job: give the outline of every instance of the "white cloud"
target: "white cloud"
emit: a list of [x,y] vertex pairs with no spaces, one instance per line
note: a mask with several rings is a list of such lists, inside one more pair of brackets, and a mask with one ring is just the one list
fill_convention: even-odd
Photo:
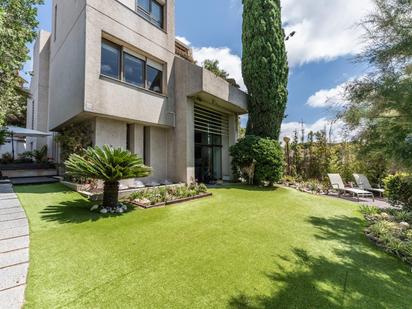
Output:
[[215,60],[219,60],[219,67],[229,73],[229,77],[234,78],[239,85],[242,90],[246,90],[242,75],[241,62],[241,58],[237,55],[232,53],[230,49],[226,47],[217,48],[213,47],[204,47],[200,48],[193,48],[194,59],[201,65],[207,59]]
[[[350,138],[354,136],[353,132],[348,132],[343,121],[341,120],[332,120],[325,118],[320,118],[315,122],[310,124],[304,123],[303,127],[305,130],[305,141],[307,137],[307,134],[311,131],[315,132],[326,129],[329,139],[329,133],[332,142],[339,142]],[[285,136],[292,138],[294,136],[294,132],[296,129],[301,137],[302,124],[298,122],[286,122],[282,124],[280,140],[282,141]]]
[[374,7],[372,0],[291,0],[282,0],[283,18],[286,34],[296,30],[296,35],[287,42],[288,57],[291,66],[294,66],[310,62],[324,60],[332,60],[338,57],[348,55],[354,55],[360,52],[362,48],[361,36],[363,35],[363,29],[357,25]]
[[345,90],[347,83],[343,83],[331,89],[323,89],[318,91],[307,100],[306,104],[312,107],[317,108],[339,108],[344,106],[348,103],[344,96]]
[[191,42],[189,40],[184,37],[180,36],[176,36],[176,39],[180,41],[188,46],[192,45],[191,44]]
[[[288,35],[291,31],[296,31],[296,35],[286,42],[289,62],[291,67],[311,62],[324,60],[329,61],[341,56],[354,55],[358,53],[362,50],[362,45],[361,37],[363,34],[363,29],[357,25],[374,7],[373,0],[281,0],[282,8],[282,15],[285,31]],[[241,0],[231,0],[230,5],[242,8]]]
[[226,47],[197,47],[191,46],[190,42],[187,38],[180,36],[176,36],[176,38],[189,46],[193,47],[193,53],[194,59],[199,63],[197,64],[202,65],[204,61],[208,59],[213,60],[219,60],[219,67],[224,70],[229,74],[229,77],[234,78],[239,85],[241,89],[245,91],[246,87],[243,80],[242,73],[241,61],[241,57],[233,53],[230,48]]

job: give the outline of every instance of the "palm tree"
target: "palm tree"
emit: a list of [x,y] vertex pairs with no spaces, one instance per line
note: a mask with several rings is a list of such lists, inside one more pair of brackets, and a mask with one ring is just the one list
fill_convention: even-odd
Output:
[[104,182],[103,207],[111,209],[115,209],[118,205],[118,201],[119,181],[123,179],[146,177],[150,174],[151,168],[144,165],[142,159],[136,155],[120,148],[116,149],[105,145],[101,148],[97,146],[86,149],[83,155],[72,154],[65,163],[67,173],[72,176],[103,180]]

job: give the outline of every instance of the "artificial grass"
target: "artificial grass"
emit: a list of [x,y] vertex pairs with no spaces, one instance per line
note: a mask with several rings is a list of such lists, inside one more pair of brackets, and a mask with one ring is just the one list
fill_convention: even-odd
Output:
[[406,265],[376,248],[366,240],[363,231],[364,223],[358,210],[358,205],[336,199],[312,196],[289,189],[265,189],[240,186],[212,189],[214,197],[162,209],[136,210],[117,217],[102,217],[89,211],[91,203],[58,184],[15,187],[30,220],[30,265],[26,301],[26,308],[343,308],[411,308],[412,276]]

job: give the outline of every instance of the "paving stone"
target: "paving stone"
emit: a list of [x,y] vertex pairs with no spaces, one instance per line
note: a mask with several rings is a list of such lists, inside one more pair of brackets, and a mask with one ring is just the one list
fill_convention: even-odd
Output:
[[29,227],[28,225],[20,227],[12,228],[0,231],[0,240],[13,238],[21,236],[25,236],[29,235]]
[[[17,198],[16,192],[15,194],[13,191],[8,192],[4,192],[4,191],[3,189],[3,193],[0,188],[0,201],[3,200],[5,200],[13,198]],[[1,185],[0,187],[1,188]]]
[[26,217],[24,212],[19,212],[21,213],[4,214],[0,214],[0,225],[3,222],[13,220],[21,219],[25,219]]
[[20,237],[3,240],[0,240],[0,253],[8,252],[10,251],[29,247],[29,237],[27,236],[24,236]]
[[2,278],[2,280],[0,280],[0,291],[18,286],[26,283],[27,273],[28,267],[28,263],[23,263],[25,264],[22,264],[6,268],[0,269],[0,278]]
[[0,269],[3,268],[23,263],[28,263],[29,259],[29,249],[28,248],[15,251],[4,253],[0,253]]
[[17,220],[9,221],[5,222],[1,222],[0,225],[0,232],[4,230],[10,229],[13,228],[23,227],[28,225],[28,220],[26,219],[19,219]]
[[25,285],[23,285],[14,288],[2,291],[0,291],[0,308],[15,309],[20,309],[22,308],[24,303],[24,299]]
[[22,308],[24,302],[25,282],[26,284],[29,256],[29,228],[28,221],[19,201],[10,184],[0,184],[0,308],[15,309]]
[[23,213],[23,214],[25,213],[23,209],[20,207],[14,207],[10,208],[0,209],[0,215],[9,214],[19,213]]
[[7,209],[16,207],[20,207],[20,202],[16,199],[8,199],[4,200],[0,200],[0,209]]

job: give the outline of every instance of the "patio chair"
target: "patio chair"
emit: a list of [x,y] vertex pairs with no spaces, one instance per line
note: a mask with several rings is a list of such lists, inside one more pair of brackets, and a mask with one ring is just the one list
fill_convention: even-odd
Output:
[[368,191],[356,188],[345,187],[345,186],[341,177],[339,174],[328,174],[329,179],[331,183],[333,189],[337,190],[338,192],[339,198],[342,192],[343,194],[348,193],[353,195],[351,196],[356,196],[359,203],[361,197],[370,197],[375,201],[373,193],[372,193]]
[[373,188],[370,183],[368,179],[365,175],[361,174],[353,174],[354,177],[357,184],[360,189],[363,189],[371,192],[374,193],[374,192],[379,193],[380,197],[382,197],[384,192],[384,189],[377,188]]

